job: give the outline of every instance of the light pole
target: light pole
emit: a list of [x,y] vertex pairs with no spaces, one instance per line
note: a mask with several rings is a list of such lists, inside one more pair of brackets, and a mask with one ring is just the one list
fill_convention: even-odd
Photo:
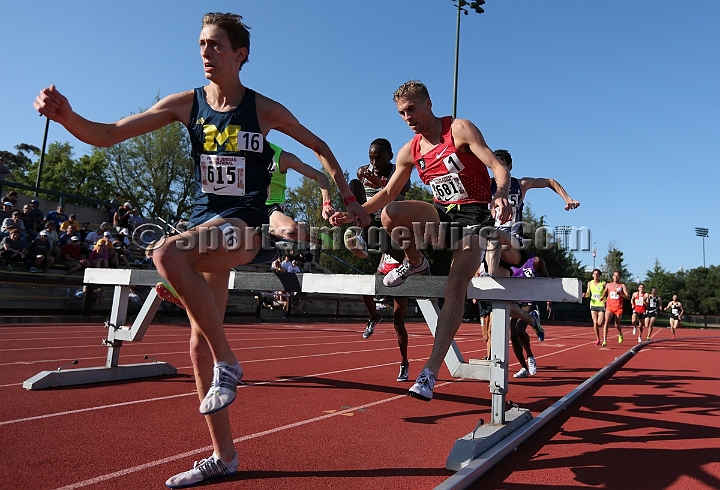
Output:
[[593,242],[593,249],[592,253],[593,261],[593,271],[596,267],[595,263],[596,259],[596,242]]
[[708,232],[709,232],[708,228],[699,228],[695,227],[695,233],[697,237],[702,237],[703,249],[703,268],[705,268],[705,252],[704,239],[708,237]]
[[466,15],[468,15],[468,11],[463,7],[468,6],[477,13],[480,14],[484,13],[484,9],[481,7],[485,2],[485,0],[475,0],[471,1],[463,0],[453,0],[453,3],[456,3],[457,12],[456,33],[455,58],[453,90],[452,113],[452,117],[456,118],[457,98],[458,77],[459,57],[460,25],[461,11]]

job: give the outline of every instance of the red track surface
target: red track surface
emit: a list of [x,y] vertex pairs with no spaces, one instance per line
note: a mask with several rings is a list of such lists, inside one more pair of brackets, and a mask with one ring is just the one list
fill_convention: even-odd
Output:
[[[283,489],[313,488],[430,489],[453,474],[443,468],[454,441],[474,429],[479,418],[490,419],[490,396],[487,382],[452,379],[442,370],[433,401],[427,404],[404,395],[411,383],[396,383],[399,357],[392,325],[382,322],[370,340],[361,339],[362,324],[285,324],[227,325],[227,335],[245,370],[245,383],[230,411],[241,463],[238,475],[215,483],[212,488]],[[153,324],[142,342],[123,345],[120,364],[143,362],[144,355],[178,366],[178,376],[27,392],[21,382],[43,370],[52,370],[77,358],[81,367],[104,365],[107,349],[99,344],[105,332],[99,325],[13,325],[0,327],[0,434],[3,489],[106,488],[130,489],[163,488],[166,477],[190,468],[194,461],[210,455],[211,447],[203,417],[199,415],[188,353],[188,327]],[[476,488],[576,488],[699,489],[720,488],[720,383],[718,379],[720,331],[681,330],[678,340],[650,343],[593,393],[565,411],[566,416],[544,428],[481,479]],[[591,328],[549,326],[545,343],[532,342],[540,370],[535,377],[511,381],[509,399],[537,415],[634,345],[629,330],[620,346],[613,337],[607,348],[596,348]],[[416,376],[433,342],[425,324],[410,324],[411,377]],[[485,355],[477,324],[464,324],[456,340],[466,358]],[[669,329],[657,329],[654,339],[669,338]]]

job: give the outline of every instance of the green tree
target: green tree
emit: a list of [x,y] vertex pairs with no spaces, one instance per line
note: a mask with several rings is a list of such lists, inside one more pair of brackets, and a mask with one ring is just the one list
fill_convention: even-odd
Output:
[[195,181],[195,166],[191,154],[191,144],[185,127],[178,122],[152,132],[128,140],[108,148],[93,148],[93,157],[101,158],[106,162],[107,168],[105,175],[115,188],[121,191],[135,205],[141,207],[145,216],[162,217],[169,215],[185,216],[189,211],[194,197]]
[[608,252],[604,259],[604,262],[601,268],[607,278],[611,278],[614,271],[618,270],[621,274],[621,278],[623,281],[627,281],[632,277],[624,262],[623,252],[615,248],[615,242],[611,241],[608,246]]
[[[105,164],[104,160],[95,156],[84,155],[78,159],[73,159],[73,147],[68,143],[53,142],[47,148],[44,160],[40,183],[41,188],[95,199],[104,200],[112,195],[113,187],[104,174]],[[23,154],[36,153],[37,160],[30,162],[27,166],[27,171],[19,176],[18,180],[27,185],[35,185],[39,164],[39,150],[28,145],[23,148]],[[83,201],[68,198],[67,202],[86,205]]]
[[708,268],[701,267],[690,270],[685,276],[684,287],[678,292],[679,298],[687,312],[706,315],[715,315],[720,314],[720,297],[717,292],[720,288],[720,267],[712,266]]
[[523,212],[523,234],[525,238],[525,243],[529,243],[528,254],[541,257],[546,264],[548,274],[552,277],[567,277],[585,279],[586,274],[579,260],[577,260],[571,250],[560,246],[548,231],[545,216],[535,217],[530,205],[526,202]]
[[32,145],[22,143],[15,146],[16,154],[5,150],[0,151],[0,156],[4,161],[6,165],[11,171],[18,182],[28,185],[35,185],[36,173],[32,175],[30,169],[33,164],[32,160],[32,156],[40,156],[40,149]]
[[657,288],[658,294],[665,304],[671,299],[673,293],[678,290],[677,278],[662,267],[658,259],[656,257],[653,269],[646,271],[645,278],[645,285],[648,292],[653,288]]
[[405,196],[405,200],[425,201],[423,202],[433,203],[433,196],[431,192],[424,185],[413,182]]

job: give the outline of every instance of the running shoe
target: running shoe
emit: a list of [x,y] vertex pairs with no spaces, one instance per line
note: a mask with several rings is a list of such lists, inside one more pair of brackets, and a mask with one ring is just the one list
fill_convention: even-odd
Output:
[[638,336],[638,343],[641,343],[642,341],[642,337],[640,336]]
[[636,327],[633,327],[633,335],[636,335]]
[[409,365],[401,364],[399,373],[397,377],[397,381],[400,382],[404,382],[408,381],[409,375]]
[[606,347],[607,345],[607,341],[605,340],[604,339],[601,345],[602,347]]
[[538,310],[533,310],[529,313],[533,318],[533,323],[532,327],[534,331],[535,331],[540,342],[544,341],[545,337],[545,333],[540,323]]
[[529,372],[526,368],[521,368],[518,372],[513,375],[514,378],[524,378],[529,377],[530,373]]
[[374,330],[377,324],[381,322],[382,318],[378,317],[377,319],[372,319],[372,318],[368,320],[366,328],[362,335],[364,339],[366,339],[370,337],[374,332]]
[[435,377],[429,369],[424,368],[419,375],[414,385],[409,389],[408,394],[413,397],[425,401],[430,401],[433,396],[433,390],[435,382]]
[[596,345],[601,345],[601,342],[599,338],[597,341],[596,339],[595,345],[598,346]]
[[618,344],[621,344],[623,341],[623,337],[624,336],[620,335],[618,337]]
[[537,372],[537,366],[534,357],[529,357],[527,361],[528,367],[528,371],[531,376],[534,376]]
[[401,263],[396,260],[388,254],[383,254],[380,262],[377,269],[377,273],[384,275],[387,275],[391,271],[401,266]]
[[172,303],[178,306],[183,309],[185,309],[185,307],[174,289],[169,283],[165,281],[161,281],[156,284],[155,288],[157,295],[165,301]]
[[239,363],[232,365],[220,361],[215,363],[213,374],[213,379],[209,390],[205,397],[200,404],[200,413],[204,415],[211,414],[223,409],[232,403],[236,397],[236,389],[243,375],[243,371]]
[[211,457],[195,462],[192,469],[169,478],[165,483],[167,487],[174,489],[190,487],[199,483],[217,478],[233,475],[237,473],[238,465],[238,454],[236,451],[231,461],[225,462],[213,453]]
[[360,230],[356,227],[351,227],[346,230],[344,234],[344,241],[346,248],[359,258],[364,259],[368,257],[368,248]]
[[402,284],[407,277],[414,274],[426,273],[429,269],[429,264],[426,258],[423,255],[421,264],[416,267],[410,265],[406,258],[402,265],[389,272],[383,279],[383,284],[388,287],[393,287]]

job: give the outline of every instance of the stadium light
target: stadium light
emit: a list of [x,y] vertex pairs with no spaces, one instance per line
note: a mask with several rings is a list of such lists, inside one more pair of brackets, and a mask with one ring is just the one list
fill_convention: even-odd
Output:
[[457,100],[458,74],[459,60],[460,21],[462,11],[467,16],[469,12],[463,7],[467,6],[479,14],[485,13],[482,7],[486,0],[475,0],[471,1],[465,0],[452,0],[456,4],[457,12],[456,35],[455,55],[454,76],[452,111],[452,117],[456,118]]
[[695,229],[695,233],[697,237],[702,237],[703,249],[703,268],[705,268],[706,267],[705,262],[705,250],[704,239],[708,237],[709,237],[708,231],[709,232],[708,228],[700,228],[696,227]]
[[568,248],[569,237],[572,232],[573,226],[558,226],[554,228],[556,237],[563,236],[562,243],[562,248]]

